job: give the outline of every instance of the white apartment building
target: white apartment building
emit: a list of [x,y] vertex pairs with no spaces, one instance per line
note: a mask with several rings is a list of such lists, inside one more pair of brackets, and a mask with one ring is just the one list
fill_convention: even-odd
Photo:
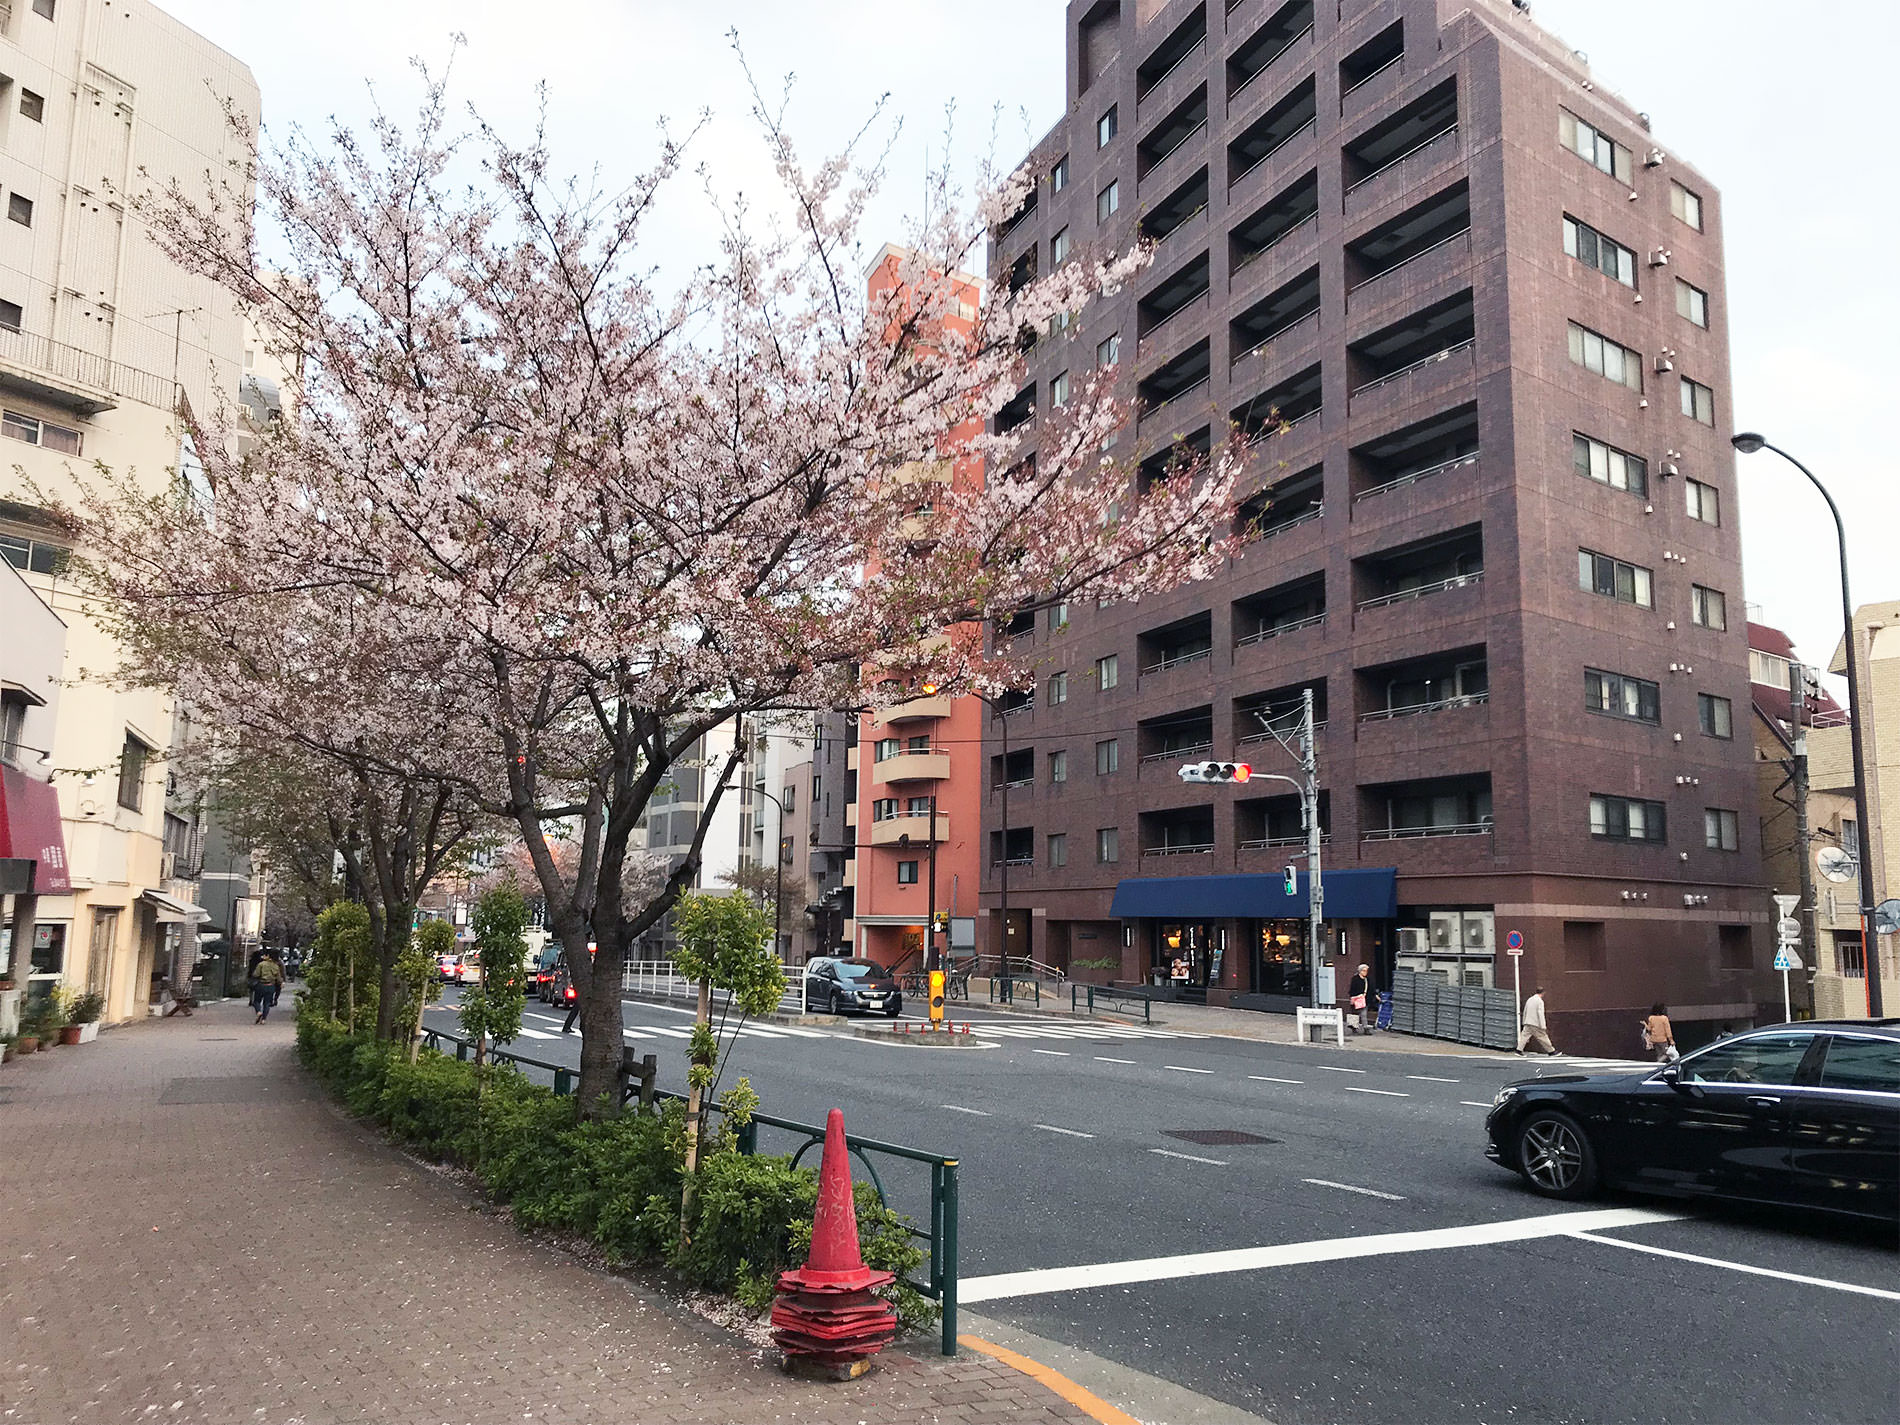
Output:
[[68,986],[104,992],[108,1022],[144,1014],[171,945],[204,917],[192,903],[200,833],[193,806],[169,793],[166,754],[183,722],[168,696],[111,685],[117,652],[62,573],[67,554],[57,532],[37,516],[32,490],[69,491],[99,463],[157,490],[180,477],[185,411],[205,412],[239,397],[246,334],[227,296],[169,264],[130,212],[127,198],[147,181],[196,187],[243,171],[244,147],[225,122],[224,101],[254,122],[261,108],[256,83],[245,66],[145,0],[0,0],[0,435],[0,552],[67,624],[65,673],[50,765],[61,806],[74,892],[38,901],[39,964],[53,965]]

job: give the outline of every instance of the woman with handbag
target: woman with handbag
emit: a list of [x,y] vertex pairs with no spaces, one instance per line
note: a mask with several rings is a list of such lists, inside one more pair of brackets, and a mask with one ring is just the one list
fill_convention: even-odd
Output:
[[1642,1027],[1645,1046],[1653,1052],[1656,1062],[1663,1063],[1673,1062],[1680,1057],[1673,1038],[1673,1030],[1664,1004],[1656,1003]]
[[1367,1016],[1371,993],[1369,965],[1361,963],[1348,985],[1348,1001],[1355,1033],[1362,1034],[1370,1032]]

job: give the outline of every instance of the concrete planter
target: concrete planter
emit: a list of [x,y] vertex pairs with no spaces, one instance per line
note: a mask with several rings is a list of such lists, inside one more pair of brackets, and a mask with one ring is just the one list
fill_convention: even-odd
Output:
[[102,1025],[97,1020],[74,1026],[79,1032],[76,1042],[82,1044],[91,1042],[97,1039]]

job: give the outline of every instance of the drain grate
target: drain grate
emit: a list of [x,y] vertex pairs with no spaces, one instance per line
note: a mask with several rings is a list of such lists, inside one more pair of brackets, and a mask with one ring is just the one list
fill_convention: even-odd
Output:
[[1278,1144],[1280,1140],[1243,1131],[1226,1129],[1192,1129],[1188,1130],[1161,1130],[1164,1136],[1204,1146],[1246,1146]]

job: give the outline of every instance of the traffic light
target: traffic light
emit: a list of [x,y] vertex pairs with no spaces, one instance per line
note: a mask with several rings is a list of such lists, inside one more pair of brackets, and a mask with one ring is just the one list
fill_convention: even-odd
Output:
[[1252,770],[1250,764],[1240,763],[1209,762],[1183,764],[1177,775],[1186,783],[1246,783],[1251,778]]
[[1297,873],[1295,865],[1289,864],[1284,869],[1284,888],[1287,895],[1292,896],[1297,895]]

